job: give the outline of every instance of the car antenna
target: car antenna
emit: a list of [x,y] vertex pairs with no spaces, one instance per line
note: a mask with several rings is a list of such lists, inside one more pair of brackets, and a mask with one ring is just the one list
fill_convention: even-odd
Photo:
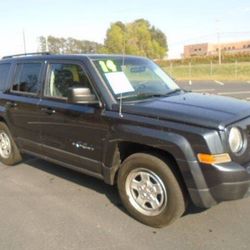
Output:
[[[122,67],[121,65],[122,70],[122,72],[125,64],[125,56],[126,40],[126,31],[124,30],[123,48],[122,57]],[[120,94],[119,110],[119,115],[122,119],[123,117],[122,110],[122,106],[123,98],[122,91]]]
[[119,115],[122,119],[123,118],[122,109],[122,92],[120,95],[119,111]]

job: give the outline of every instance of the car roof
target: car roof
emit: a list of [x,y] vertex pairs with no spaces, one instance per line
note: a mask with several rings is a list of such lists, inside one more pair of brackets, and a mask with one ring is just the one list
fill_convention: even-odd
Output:
[[37,53],[39,54],[16,55],[3,57],[0,61],[1,62],[6,62],[21,61],[28,60],[26,61],[47,60],[45,59],[54,60],[67,60],[65,59],[72,60],[87,59],[94,60],[108,59],[106,58],[113,59],[132,58],[143,58],[143,57],[127,55],[107,54],[60,54],[41,54]]

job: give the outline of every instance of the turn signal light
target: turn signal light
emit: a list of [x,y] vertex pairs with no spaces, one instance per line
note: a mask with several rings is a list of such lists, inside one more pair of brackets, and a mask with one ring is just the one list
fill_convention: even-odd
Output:
[[223,154],[213,155],[208,154],[204,154],[200,153],[199,155],[198,153],[198,159],[200,163],[211,164],[209,165],[213,164],[217,164],[231,162],[231,158],[228,153]]

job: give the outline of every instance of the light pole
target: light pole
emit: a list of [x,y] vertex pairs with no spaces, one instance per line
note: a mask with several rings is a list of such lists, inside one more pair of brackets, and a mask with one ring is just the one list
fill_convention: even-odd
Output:
[[24,28],[22,34],[23,32],[23,44],[24,52],[26,55],[27,50],[26,52],[26,40]]
[[46,52],[49,52],[48,37],[47,35],[45,38],[45,48]]
[[221,65],[222,59],[221,46],[220,37],[220,33],[219,22],[221,21],[217,20],[216,19],[217,27],[217,39],[218,53],[218,61],[219,65]]

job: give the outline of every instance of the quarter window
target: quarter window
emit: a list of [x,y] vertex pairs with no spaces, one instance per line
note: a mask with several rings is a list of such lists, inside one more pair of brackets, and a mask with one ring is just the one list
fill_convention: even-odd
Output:
[[12,90],[15,91],[34,94],[38,92],[39,89],[38,82],[41,69],[41,64],[39,63],[26,63],[24,64],[18,64],[16,68],[14,80],[14,84],[13,85]]
[[49,67],[49,75],[45,89],[45,96],[50,97],[63,98],[67,98],[68,94],[68,89],[71,88],[90,88],[91,90],[91,86],[89,81],[86,75],[80,66],[75,64],[61,64],[57,63],[59,64],[50,64]]
[[4,91],[5,89],[6,83],[9,75],[10,69],[11,64],[1,64],[0,67],[0,91]]

